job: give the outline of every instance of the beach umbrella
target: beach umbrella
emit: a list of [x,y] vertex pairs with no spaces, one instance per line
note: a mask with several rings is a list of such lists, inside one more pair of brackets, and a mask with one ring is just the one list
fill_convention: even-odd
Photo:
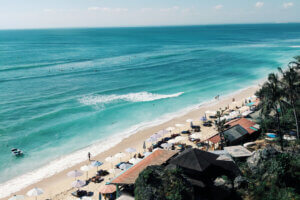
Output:
[[104,186],[100,187],[99,192],[102,194],[110,194],[115,192],[116,190],[116,186],[114,185],[102,185]]
[[90,166],[95,167],[97,167],[97,171],[98,171],[98,167],[102,165],[103,165],[103,163],[99,161],[93,161]]
[[193,133],[195,134],[191,134],[190,137],[196,139],[200,139],[201,135],[197,133]]
[[129,169],[132,165],[128,163],[124,163],[119,166],[119,167],[121,170],[125,170]]
[[171,139],[167,141],[167,143],[172,144],[176,143],[175,139]]
[[136,152],[137,150],[134,148],[127,148],[125,151],[130,154],[130,158],[132,158],[132,153]]
[[145,152],[144,155],[146,157],[152,153],[153,152]]
[[159,131],[158,130],[158,134],[160,134],[165,135],[169,133],[170,132],[164,129]]
[[32,189],[27,192],[27,196],[31,197],[35,197],[37,200],[37,196],[38,196],[44,193],[44,191],[40,188],[35,187],[35,188]]
[[181,136],[177,136],[175,139],[176,142],[181,142],[179,141],[185,140],[185,137]]
[[119,158],[121,163],[121,158],[125,157],[126,156],[125,153],[120,152],[120,153],[115,154],[114,156],[115,158]]
[[86,172],[86,179],[88,179],[88,172],[92,167],[93,166],[85,165],[83,166],[79,169]]
[[165,148],[169,148],[172,147],[172,144],[168,143],[165,143],[161,144],[161,147]]
[[105,159],[106,162],[110,162],[111,163],[111,167],[114,165],[112,164],[115,160],[117,158],[113,157],[110,156],[106,158]]
[[182,124],[175,124],[176,127],[181,128],[179,127],[184,127],[186,125]]
[[157,138],[160,138],[164,136],[164,133],[162,132],[158,132],[155,134]]
[[156,139],[156,140],[160,138],[161,136],[156,133],[150,136],[150,138],[152,138]]
[[188,119],[185,121],[189,123],[195,121],[192,119]]
[[15,195],[10,198],[7,200],[22,200],[26,198],[22,195]]
[[204,122],[208,120],[207,119],[206,116],[204,116],[199,119]]
[[92,198],[90,197],[84,196],[80,199],[83,200],[92,200]]
[[133,153],[137,151],[135,148],[127,148],[125,151],[129,153]]
[[176,128],[172,127],[168,127],[166,130],[170,132],[174,130]]
[[80,189],[78,188],[80,188],[86,185],[86,182],[85,181],[77,180],[71,183],[71,185],[72,187]]
[[216,115],[218,113],[215,111],[211,111],[207,110],[209,111],[205,111],[205,114],[209,114]]
[[128,161],[133,164],[134,164],[134,165],[142,160],[143,159],[137,158],[133,158]]
[[111,168],[113,169],[109,169],[109,173],[115,174],[113,175],[115,176],[121,173],[123,171],[120,169]]
[[146,141],[146,142],[153,143],[157,141],[157,139],[153,137],[149,137]]
[[77,177],[81,176],[84,174],[79,170],[73,170],[75,171],[71,171],[67,173],[67,176],[76,178]]

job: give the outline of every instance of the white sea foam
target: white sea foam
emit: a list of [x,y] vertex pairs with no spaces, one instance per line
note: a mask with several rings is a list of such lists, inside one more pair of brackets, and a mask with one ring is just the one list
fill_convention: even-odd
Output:
[[290,47],[293,48],[300,48],[300,45],[296,45],[292,46],[288,46]]
[[[68,155],[67,155],[55,160],[44,166],[31,172],[25,174],[12,179],[4,183],[0,184],[0,198],[6,197],[26,187],[53,175],[71,167],[85,160],[88,152],[94,155],[98,154],[116,145],[124,139],[135,133],[144,129],[158,125],[166,122],[170,120],[184,115],[193,110],[197,109],[202,106],[215,104],[219,101],[214,100],[206,101],[200,104],[190,106],[177,112],[171,113],[166,114],[152,121],[146,122],[141,123],[131,127],[123,132],[117,134],[113,134],[108,138],[105,139],[105,141],[101,140],[92,145]],[[228,95],[224,95],[221,99],[227,98],[242,91],[247,89],[244,88]],[[179,93],[171,95],[175,97],[180,95],[183,93]],[[169,95],[162,95],[165,96],[171,96]]]
[[142,102],[153,101],[161,99],[172,98],[177,97],[183,94],[183,92],[181,92],[173,94],[168,95],[164,94],[155,94],[147,92],[140,92],[138,93],[131,93],[122,95],[118,95],[112,94],[114,95],[97,95],[85,96],[79,99],[79,102],[86,105],[90,105],[105,104],[117,101],[123,101],[138,102]]

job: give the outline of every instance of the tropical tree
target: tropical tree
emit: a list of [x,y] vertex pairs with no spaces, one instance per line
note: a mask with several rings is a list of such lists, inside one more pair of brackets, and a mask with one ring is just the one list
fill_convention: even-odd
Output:
[[285,102],[292,107],[295,120],[295,122],[298,140],[299,138],[299,125],[297,111],[296,106],[296,102],[299,97],[300,86],[300,82],[299,75],[295,69],[289,66],[288,69],[289,70],[284,71],[280,68],[278,68],[279,71],[282,75],[281,83],[284,94],[286,100]]
[[226,143],[224,135],[225,125],[226,121],[225,120],[221,120],[221,119],[223,112],[217,111],[216,116],[218,119],[217,123],[216,126],[217,124],[217,129],[220,135],[221,141],[221,148],[223,149]]
[[288,65],[289,67],[297,69],[300,69],[300,56],[297,56],[293,58],[297,61],[291,61]]
[[135,183],[135,199],[140,200],[188,200],[194,198],[193,193],[193,189],[192,185],[188,182],[184,176],[182,171],[179,169],[166,169],[162,166],[149,166],[140,173]]
[[272,113],[276,113],[275,114],[277,129],[276,127],[278,135],[279,133],[281,146],[282,150],[283,148],[283,136],[281,130],[280,120],[280,116],[282,113],[282,107],[283,109],[282,102],[282,90],[280,86],[280,82],[277,74],[272,73],[268,75],[268,80],[256,94],[261,100],[261,104],[262,108],[261,109],[261,113],[265,118],[269,117]]

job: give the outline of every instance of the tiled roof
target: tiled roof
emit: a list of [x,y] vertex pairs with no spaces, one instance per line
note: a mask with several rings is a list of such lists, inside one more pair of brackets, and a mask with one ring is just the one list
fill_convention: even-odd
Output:
[[208,139],[209,141],[215,144],[220,142],[221,139],[219,134],[216,135]]
[[177,151],[176,151],[158,149],[133,166],[110,182],[110,184],[134,184],[140,173],[141,172],[148,166],[155,165],[160,165],[164,163],[177,153]]
[[256,131],[250,128],[251,127],[255,126],[256,123],[249,120],[245,118],[238,118],[240,119],[236,119],[228,122],[227,124],[231,126],[232,127],[236,125],[240,125],[241,126],[246,130],[247,130],[248,133],[251,134],[255,132]]

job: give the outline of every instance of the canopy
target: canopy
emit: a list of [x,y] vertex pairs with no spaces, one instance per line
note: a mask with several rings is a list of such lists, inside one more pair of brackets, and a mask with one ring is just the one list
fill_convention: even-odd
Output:
[[127,148],[125,151],[129,153],[133,153],[136,152],[136,149],[134,148]]
[[32,189],[27,192],[27,196],[31,196],[30,197],[34,196],[38,196],[44,193],[44,191],[40,188],[36,188],[36,187]]
[[72,177],[78,177],[83,175],[83,172],[82,172],[78,170],[73,170],[75,171],[71,171],[67,173],[67,176]]
[[114,193],[116,190],[116,186],[114,185],[102,185],[104,186],[100,187],[99,192],[103,194],[107,194]]
[[77,180],[73,182],[72,182],[71,186],[75,188],[80,188],[84,186],[85,184],[86,186],[86,182],[85,181]]
[[91,164],[91,166],[95,167],[99,167],[99,166],[103,165],[103,163],[99,161],[93,161]]
[[[234,162],[228,161],[218,160],[216,159],[220,156],[218,155],[197,149],[187,149],[176,157],[170,160],[170,163],[183,168],[193,170],[199,172],[203,172],[209,168],[212,167],[220,169],[223,169],[229,172],[231,172],[235,174],[240,173],[239,169],[238,168],[235,164]],[[219,170],[215,170],[215,173],[220,172]]]

